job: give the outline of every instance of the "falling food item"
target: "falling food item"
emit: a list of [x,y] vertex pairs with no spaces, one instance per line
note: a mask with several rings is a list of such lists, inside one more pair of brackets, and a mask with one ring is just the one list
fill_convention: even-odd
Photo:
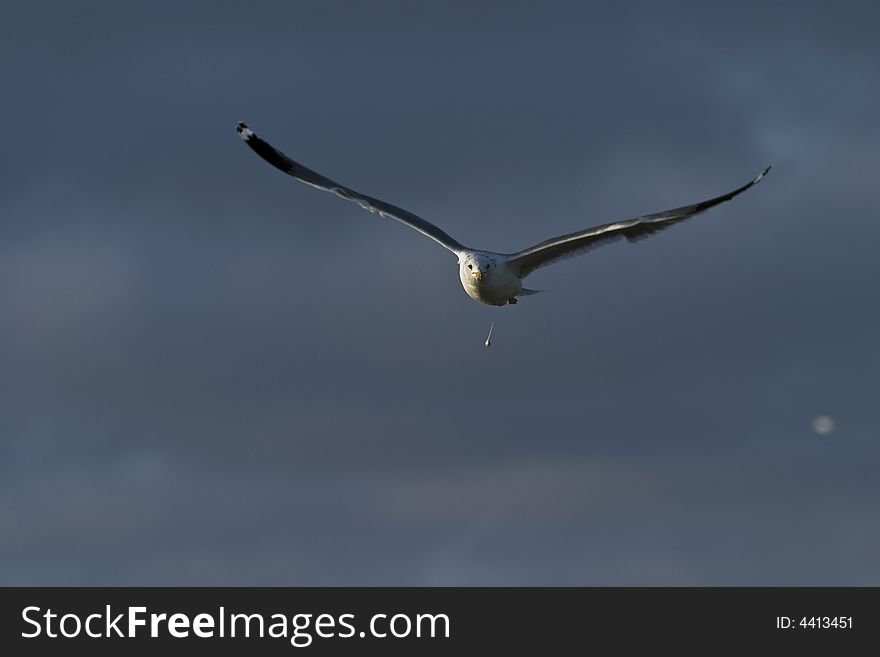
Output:
[[494,328],[494,322],[492,322],[489,333],[486,340],[485,341],[485,347],[491,347],[491,338],[492,332]]

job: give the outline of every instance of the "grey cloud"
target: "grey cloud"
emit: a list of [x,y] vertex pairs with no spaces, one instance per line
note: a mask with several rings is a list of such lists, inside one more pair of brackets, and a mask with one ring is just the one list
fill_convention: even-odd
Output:
[[[877,413],[877,211],[872,176],[878,167],[873,3],[828,8],[792,3],[555,4],[327,3],[197,4],[139,9],[110,4],[3,7],[0,68],[8,89],[5,157],[0,160],[0,576],[3,583],[78,584],[877,584]],[[253,158],[232,130],[242,118],[294,156],[349,185],[416,211],[468,244],[508,251],[588,225],[690,202],[728,189],[773,163],[771,176],[735,202],[644,243],[615,245],[537,273],[528,282],[547,291],[499,312],[473,304],[459,288],[454,258],[413,232],[289,180]],[[835,433],[819,437],[809,425],[822,412],[836,418]],[[490,321],[496,322],[493,348],[481,346]]]

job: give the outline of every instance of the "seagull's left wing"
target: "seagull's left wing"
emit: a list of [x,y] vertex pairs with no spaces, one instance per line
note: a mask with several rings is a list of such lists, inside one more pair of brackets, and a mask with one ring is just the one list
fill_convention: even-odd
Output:
[[631,242],[645,238],[721,203],[728,201],[758,183],[771,168],[768,166],[762,173],[748,183],[729,193],[701,202],[665,211],[611,223],[550,239],[519,252],[507,255],[509,267],[522,278],[537,269],[559,260],[581,254],[592,248],[623,238]]
[[259,137],[243,123],[239,123],[236,128],[247,145],[266,161],[282,171],[307,184],[319,189],[332,192],[347,200],[356,202],[363,208],[384,217],[389,217],[409,226],[439,243],[446,248],[456,254],[466,248],[438,227],[403,209],[375,198],[362,194],[340,184],[294,161]]

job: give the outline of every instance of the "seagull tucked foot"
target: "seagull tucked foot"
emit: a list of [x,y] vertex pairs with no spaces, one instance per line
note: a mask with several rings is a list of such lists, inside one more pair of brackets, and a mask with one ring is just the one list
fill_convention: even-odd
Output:
[[511,298],[507,299],[507,304],[517,304],[518,302],[516,298],[514,297],[509,297]]

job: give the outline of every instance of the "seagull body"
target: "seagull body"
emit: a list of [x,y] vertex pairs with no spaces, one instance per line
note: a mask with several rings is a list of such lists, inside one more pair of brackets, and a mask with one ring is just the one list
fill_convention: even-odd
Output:
[[464,290],[472,299],[488,305],[501,306],[516,302],[516,296],[535,292],[524,288],[522,282],[513,268],[509,267],[504,255],[487,251],[464,250],[459,257],[459,277]]
[[563,259],[584,253],[595,247],[621,239],[632,242],[642,239],[731,199],[758,183],[769,170],[769,166],[755,178],[731,192],[705,201],[665,211],[610,223],[552,238],[516,253],[506,254],[468,248],[431,223],[403,209],[380,200],[360,193],[333,181],[294,161],[259,137],[243,123],[238,123],[237,130],[247,145],[270,164],[299,180],[318,189],[332,192],[343,198],[357,203],[371,212],[394,219],[429,237],[457,256],[461,283],[465,291],[472,299],[488,305],[501,306],[517,303],[517,297],[537,293],[523,286],[523,279],[535,270]]

